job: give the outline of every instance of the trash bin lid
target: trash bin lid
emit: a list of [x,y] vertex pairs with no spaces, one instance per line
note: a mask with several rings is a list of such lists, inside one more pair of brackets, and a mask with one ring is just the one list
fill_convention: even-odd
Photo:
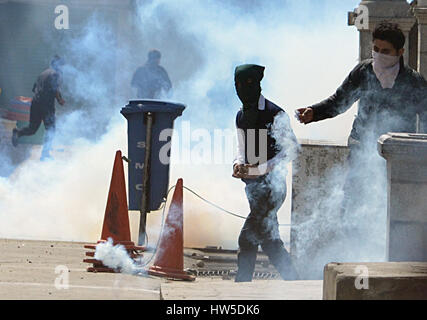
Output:
[[126,106],[121,109],[121,113],[124,115],[127,115],[135,113],[142,113],[146,112],[161,113],[173,113],[178,116],[180,116],[186,107],[185,105],[178,103],[171,102],[158,100],[153,100],[146,99],[142,100],[130,100]]

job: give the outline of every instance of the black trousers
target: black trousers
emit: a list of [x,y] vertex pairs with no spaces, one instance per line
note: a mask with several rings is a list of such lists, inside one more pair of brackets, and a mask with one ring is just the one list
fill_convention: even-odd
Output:
[[46,131],[55,131],[55,110],[54,106],[47,106],[42,102],[40,102],[33,100],[30,110],[30,122],[28,126],[19,130],[18,131],[18,137],[23,136],[27,136],[34,135],[40,127],[42,120],[44,124]]
[[28,126],[21,129],[17,132],[18,137],[34,135],[40,127],[42,120],[46,130],[44,142],[43,154],[48,153],[51,147],[51,140],[54,134],[56,125],[55,116],[55,107],[36,100],[33,100],[30,111],[30,121]]
[[239,237],[238,269],[235,282],[252,282],[253,274],[255,268],[258,246],[261,245],[263,252],[267,254],[271,263],[273,264],[284,280],[298,280],[298,275],[291,261],[290,255],[285,248],[283,242],[280,237],[277,213],[286,198],[286,184],[285,180],[280,186],[274,186],[270,183],[267,175],[254,180],[242,180],[247,184],[245,189],[250,207],[250,213],[246,220]]

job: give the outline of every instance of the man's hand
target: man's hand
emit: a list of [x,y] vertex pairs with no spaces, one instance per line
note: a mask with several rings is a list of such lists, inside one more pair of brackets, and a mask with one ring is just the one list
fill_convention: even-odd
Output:
[[233,167],[233,174],[232,176],[239,179],[244,178],[244,175],[247,174],[248,170],[246,169],[244,164],[235,164]]
[[62,106],[65,104],[65,101],[62,97],[61,93],[58,91],[57,90],[56,98],[59,104]]
[[[258,178],[261,174],[259,172],[258,165],[254,165],[246,164],[244,166],[244,171],[243,178],[248,179],[254,179]],[[255,174],[253,174],[254,171],[257,173]],[[254,170],[250,170],[251,169],[256,169]],[[252,175],[251,173],[252,171]]]
[[243,179],[255,179],[259,177],[260,175],[258,174],[254,175],[250,175],[249,172],[250,168],[257,168],[258,166],[259,165],[241,164],[235,164],[233,168],[233,176],[234,178]]
[[314,112],[312,108],[299,108],[301,109],[297,109],[296,114],[297,116],[299,121],[304,124],[308,124],[314,121]]

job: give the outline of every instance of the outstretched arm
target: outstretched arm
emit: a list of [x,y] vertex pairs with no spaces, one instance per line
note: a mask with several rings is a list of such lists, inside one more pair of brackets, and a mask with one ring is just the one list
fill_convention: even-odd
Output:
[[319,103],[306,108],[301,108],[296,111],[297,117],[301,123],[307,124],[313,122],[320,121],[325,119],[332,118],[348,110],[361,96],[361,83],[364,76],[364,70],[366,66],[365,64],[361,63],[352,70],[352,71],[333,95]]

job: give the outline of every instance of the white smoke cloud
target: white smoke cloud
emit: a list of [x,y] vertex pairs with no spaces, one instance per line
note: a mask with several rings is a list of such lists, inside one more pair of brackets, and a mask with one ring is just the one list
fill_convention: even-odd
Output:
[[[293,226],[297,234],[295,245],[297,249],[294,253],[297,260],[297,266],[305,279],[321,279],[323,275],[323,267],[329,262],[378,262],[385,261],[386,243],[386,219],[387,211],[386,198],[387,188],[385,160],[380,157],[376,150],[375,138],[372,143],[366,144],[359,154],[363,159],[359,159],[360,167],[353,168],[354,179],[347,195],[351,199],[346,212],[344,211],[344,182],[349,171],[348,164],[336,164],[327,170],[324,176],[309,181],[303,190],[305,205],[309,205],[311,209],[310,216],[296,209],[293,214],[304,216],[304,219],[299,218],[300,223]],[[319,189],[319,182],[323,184],[323,188]]]
[[[358,39],[357,31],[345,25],[346,10],[351,9],[358,3],[349,2],[348,8],[337,10],[331,7],[322,16],[325,21],[312,24],[299,21],[288,22],[285,18],[297,13],[304,20],[318,12],[308,2],[292,3],[287,7],[274,1],[259,8],[246,8],[243,3],[236,7],[214,1],[186,1],[139,1],[134,33],[120,43],[112,34],[116,31],[110,23],[94,16],[67,44],[64,56],[68,65],[64,72],[64,85],[67,93],[81,108],[59,118],[55,145],[66,148],[64,153],[55,152],[55,162],[41,163],[32,159],[21,164],[10,177],[0,179],[0,236],[83,241],[97,241],[100,234],[115,151],[121,149],[125,156],[127,151],[125,119],[118,114],[120,108],[131,97],[129,87],[132,74],[136,67],[143,63],[148,49],[156,47],[162,51],[162,63],[168,71],[174,84],[173,100],[188,105],[182,117],[176,121],[176,128],[185,120],[191,121],[192,128],[218,128],[234,130],[234,117],[240,105],[234,91],[234,66],[243,63],[258,63],[267,66],[262,86],[264,95],[285,109],[291,115],[296,108],[317,102],[331,94],[357,61]],[[197,165],[175,164],[172,153],[171,186],[180,177],[184,178],[184,183],[210,200],[238,214],[246,215],[249,211],[243,183],[231,178],[231,165]],[[235,249],[240,229],[244,221],[226,215],[184,192],[184,236],[186,246],[220,245]],[[298,138],[312,138],[343,139],[350,129],[352,118],[351,114],[339,119],[308,127],[301,126],[291,117],[291,124]],[[148,217],[149,240],[156,239],[160,233],[159,213],[150,213]],[[289,223],[290,199],[288,194],[288,200],[279,212],[280,223]],[[116,70],[114,79],[110,79],[111,68],[118,65],[117,60],[129,60],[122,69]],[[288,237],[288,229],[281,229],[283,235]]]
[[[182,69],[188,70],[187,57],[181,53],[168,56],[169,51],[175,53],[176,46],[189,53],[189,58],[203,56],[203,63],[194,70],[193,77],[175,85],[174,100],[185,102],[188,107],[181,120],[191,120],[192,127],[214,128],[221,127],[234,130],[234,117],[240,105],[234,91],[233,74],[235,66],[241,63],[258,63],[267,66],[262,86],[264,95],[280,105],[291,115],[296,108],[317,102],[332,93],[357,62],[357,31],[346,27],[338,28],[336,10],[331,6],[328,17],[333,17],[321,25],[315,25],[309,30],[296,22],[288,23],[284,18],[276,3],[248,13],[242,8],[233,8],[211,1],[201,3],[188,1],[177,3],[166,1],[153,1],[146,5],[141,1],[141,30],[148,30],[155,23],[154,32],[144,32],[145,39],[154,39],[158,34],[156,30],[163,30],[169,26],[178,26],[179,38],[192,39],[193,42],[176,43],[172,42],[161,43],[162,61],[173,77],[175,72],[179,74],[185,73],[176,64],[177,60],[186,65]],[[175,163],[172,153],[171,184],[179,177],[184,177],[184,184],[199,191],[210,200],[220,204],[232,211],[245,215],[249,212],[243,183],[230,178],[232,166],[193,166]],[[239,230],[244,222],[228,216],[188,195],[185,202],[185,231],[186,243],[197,243],[199,239],[206,239],[202,244],[219,244],[236,248]],[[299,138],[332,139],[344,140],[349,133],[353,118],[351,113],[327,124],[303,127],[291,119],[292,126]],[[289,222],[290,191],[286,202],[279,214],[280,223]],[[341,46],[334,46],[334,50],[323,50],[326,45],[339,42]],[[212,230],[215,225],[221,232],[220,240]],[[305,3],[306,13],[314,11]],[[334,61],[335,65],[327,65],[323,61]],[[288,234],[289,229],[282,228],[283,235]],[[291,4],[293,12],[300,12]],[[177,127],[182,122],[178,118]],[[191,238],[188,233],[195,235]]]
[[115,245],[113,244],[113,240],[109,237],[108,241],[97,244],[94,259],[101,261],[106,266],[113,269],[118,270],[122,273],[129,274],[134,274],[138,273],[143,272],[143,269],[135,263],[135,262],[129,255],[124,246],[120,245],[121,244]]
[[20,238],[53,240],[94,241],[99,240],[106,203],[113,164],[116,150],[121,149],[125,152],[125,127],[122,123],[116,126],[96,144],[83,139],[77,139],[62,152],[53,152],[54,161],[39,162],[38,158],[39,150],[35,150],[33,157],[27,160],[14,170],[12,175],[7,178],[0,178],[0,236],[8,238]]

